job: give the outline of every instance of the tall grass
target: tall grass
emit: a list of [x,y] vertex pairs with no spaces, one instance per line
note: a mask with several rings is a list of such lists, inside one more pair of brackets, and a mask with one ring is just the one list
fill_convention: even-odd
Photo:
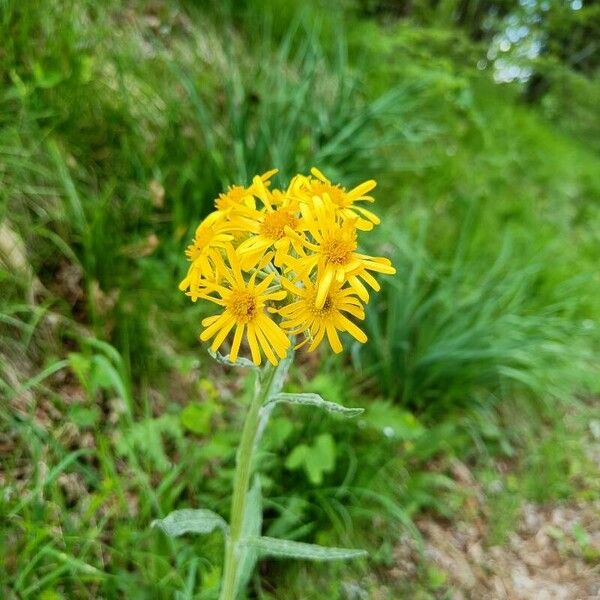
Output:
[[226,30],[219,57],[220,77],[216,88],[207,88],[204,80],[195,80],[188,56],[172,65],[193,106],[193,114],[214,170],[223,184],[248,180],[254,174],[276,166],[283,180],[306,168],[306,164],[319,164],[336,176],[357,180],[366,172],[376,172],[384,166],[385,153],[411,138],[416,141],[425,134],[418,127],[418,110],[421,94],[426,82],[402,82],[377,97],[370,97],[348,65],[345,36],[342,30],[334,32],[335,44],[324,48],[318,26],[299,17],[293,20],[281,40],[275,38],[267,18],[263,20],[254,34],[259,41],[251,57],[243,56],[234,31]]
[[441,414],[450,409],[468,406],[488,397],[492,402],[525,394],[534,396],[543,402],[572,393],[585,372],[585,332],[580,322],[572,317],[578,313],[583,282],[576,279],[549,288],[544,282],[551,249],[537,255],[519,252],[507,236],[494,261],[479,256],[479,246],[468,252],[469,240],[476,236],[477,222],[466,218],[454,252],[444,257],[434,257],[427,248],[427,224],[423,222],[417,234],[392,232],[391,228],[381,235],[383,247],[389,252],[398,271],[395,277],[384,282],[381,297],[368,307],[366,325],[371,342],[354,355],[366,378],[372,377],[376,386],[405,406]]

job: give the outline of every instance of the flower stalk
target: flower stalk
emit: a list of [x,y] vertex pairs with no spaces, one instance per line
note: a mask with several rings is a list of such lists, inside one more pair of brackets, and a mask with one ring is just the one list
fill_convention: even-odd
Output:
[[269,364],[257,372],[254,394],[245,419],[240,445],[237,452],[230,520],[230,527],[229,534],[226,539],[225,558],[220,600],[234,600],[236,596],[240,573],[240,545],[243,541],[243,529],[247,508],[247,500],[252,472],[254,455],[259,429],[261,408],[269,399],[274,391],[274,382],[283,380],[289,361],[282,361],[275,367]]
[[[346,333],[362,344],[368,339],[356,322],[365,319],[364,304],[370,299],[366,286],[377,292],[381,287],[371,273],[394,274],[395,270],[388,258],[367,256],[358,252],[358,232],[367,232],[380,222],[378,217],[357,203],[374,201],[368,194],[376,185],[371,179],[349,190],[330,182],[318,169],[312,169],[310,176],[297,174],[284,190],[271,187],[270,179],[276,171],[256,176],[249,187],[232,186],[215,201],[215,210],[200,223],[186,252],[191,264],[180,286],[193,301],[204,300],[217,306],[217,313],[203,319],[200,340],[210,343],[210,354],[219,361],[230,366],[253,367],[256,374],[255,390],[247,411],[237,453],[229,524],[218,514],[205,508],[176,510],[152,524],[174,538],[188,533],[207,534],[219,528],[225,536],[225,554],[219,600],[235,600],[243,590],[259,558],[271,557],[321,561],[354,559],[366,556],[364,550],[323,546],[261,535],[262,499],[259,479],[252,480],[256,448],[274,407],[282,403],[310,406],[346,416],[354,416],[363,411],[330,402],[313,393],[281,393],[295,348],[305,345],[312,353],[325,339],[336,354],[343,350],[339,334]],[[228,356],[222,356],[218,351],[230,339]],[[251,360],[239,354],[249,350]],[[297,346],[296,335],[304,338]]]

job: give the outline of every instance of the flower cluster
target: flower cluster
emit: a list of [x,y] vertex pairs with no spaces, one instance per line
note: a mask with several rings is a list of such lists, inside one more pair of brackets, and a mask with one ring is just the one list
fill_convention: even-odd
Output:
[[377,292],[381,287],[371,273],[394,274],[395,270],[387,258],[370,256],[357,252],[357,232],[371,230],[380,220],[359,203],[375,201],[368,194],[377,184],[371,179],[350,190],[333,183],[314,167],[310,176],[296,175],[285,190],[274,189],[269,183],[276,170],[255,177],[249,187],[232,186],[215,200],[215,210],[201,222],[186,253],[191,265],[179,288],[194,300],[205,299],[221,307],[221,313],[203,319],[202,341],[212,340],[211,349],[217,351],[232,331],[233,335],[229,354],[232,361],[237,359],[242,342],[246,340],[254,364],[260,364],[263,354],[273,365],[285,357],[293,336],[303,335],[309,351],[313,351],[326,337],[334,352],[340,352],[342,348],[338,332],[346,332],[363,344],[367,337],[354,321],[365,319],[364,305],[369,299],[368,287]]

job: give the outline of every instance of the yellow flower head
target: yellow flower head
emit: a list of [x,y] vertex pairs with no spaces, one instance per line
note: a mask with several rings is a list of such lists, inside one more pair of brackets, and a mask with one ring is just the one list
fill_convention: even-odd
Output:
[[310,171],[314,178],[305,178],[304,186],[300,186],[300,193],[309,198],[309,203],[315,196],[331,202],[338,216],[345,220],[354,219],[356,228],[365,231],[369,231],[376,225],[380,223],[380,219],[372,212],[354,204],[360,201],[374,202],[374,198],[365,194],[376,188],[376,182],[372,180],[365,181],[349,191],[337,184],[333,184],[318,169],[313,167]]
[[375,187],[375,181],[367,181],[349,191],[325,178],[318,169],[311,169],[312,177],[296,175],[285,190],[271,189],[269,180],[276,171],[255,177],[249,187],[232,186],[215,201],[216,209],[198,226],[193,243],[185,250],[191,265],[180,286],[193,300],[204,299],[221,307],[221,312],[203,320],[202,342],[211,340],[211,349],[216,352],[232,334],[229,357],[235,362],[244,342],[254,363],[259,365],[264,357],[274,365],[285,356],[291,344],[290,336],[304,335],[309,351],[314,351],[326,337],[334,353],[343,350],[339,332],[345,332],[361,343],[367,342],[366,335],[353,321],[365,319],[363,304],[370,299],[364,283],[377,292],[381,288],[371,272],[394,274],[395,270],[387,258],[369,256],[358,252],[358,232],[371,230],[380,221],[375,215],[354,203],[364,200],[372,203],[373,198],[365,195]]
[[310,342],[308,350],[313,351],[321,342],[326,334],[332,350],[337,353],[342,352],[342,346],[337,331],[346,331],[358,341],[364,343],[368,340],[364,332],[343,313],[347,313],[359,320],[363,320],[365,316],[363,306],[351,287],[343,287],[337,283],[330,287],[323,304],[319,309],[316,301],[317,297],[317,285],[306,278],[300,288],[285,280],[281,281],[292,296],[298,296],[297,300],[283,307],[279,311],[284,318],[280,326],[294,335],[303,333],[307,334],[305,342]]
[[[255,199],[253,193],[253,184],[249,187],[245,187],[237,185],[231,185],[227,191],[219,194],[218,198],[214,202],[216,210],[225,214],[240,212],[244,213],[248,209],[254,209],[256,205]],[[258,179],[264,185],[269,185],[269,179],[277,172],[276,168],[263,174]]]
[[274,273],[268,274],[257,285],[256,281],[259,271],[254,271],[247,282],[241,270],[239,259],[232,245],[227,245],[226,254],[231,267],[229,271],[224,272],[224,285],[207,283],[205,293],[200,296],[224,308],[221,313],[203,320],[202,325],[206,328],[199,338],[204,342],[212,338],[211,350],[217,351],[229,333],[235,328],[230,357],[231,361],[236,361],[244,333],[246,334],[253,361],[259,365],[261,361],[261,350],[272,364],[277,364],[279,359],[284,358],[290,345],[290,340],[280,327],[266,314],[265,308],[268,303],[283,299],[288,294],[277,286],[271,286],[275,277]]
[[356,252],[357,248],[357,237],[356,218],[343,221],[337,218],[335,209],[331,202],[314,197],[312,207],[303,206],[303,210],[308,230],[313,239],[304,238],[304,246],[309,252],[303,252],[298,258],[292,259],[288,262],[301,277],[308,277],[316,267],[317,294],[316,301],[318,307],[322,307],[330,287],[334,281],[340,284],[346,281],[352,286],[360,298],[366,303],[369,299],[368,293],[360,278],[376,291],[381,288],[369,271],[392,274],[396,272],[388,258],[370,256]]
[[213,212],[197,227],[193,243],[188,246],[185,252],[191,263],[186,276],[179,285],[179,289],[183,291],[189,290],[189,294],[194,302],[198,298],[199,292],[207,281],[215,281],[220,278],[217,267],[220,257],[220,250],[224,249],[226,244],[234,238],[228,231],[228,227],[219,213]]
[[254,234],[242,242],[238,247],[244,269],[249,269],[262,259],[268,250],[274,250],[274,263],[278,268],[286,261],[291,245],[298,251],[302,243],[297,240],[301,239],[302,221],[299,211],[299,202],[286,193],[276,190],[270,192],[259,178],[255,178],[253,183],[256,194],[262,204],[262,208],[234,219],[235,224]]

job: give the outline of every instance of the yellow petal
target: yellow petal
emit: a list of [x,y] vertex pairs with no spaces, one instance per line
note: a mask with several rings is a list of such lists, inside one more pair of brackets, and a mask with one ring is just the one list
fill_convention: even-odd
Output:
[[335,353],[340,353],[343,349],[342,345],[336,330],[333,325],[328,325],[326,328],[327,336],[331,347]]
[[261,361],[261,355],[256,337],[255,331],[255,327],[253,323],[249,323],[248,326],[247,336],[249,345],[251,351],[252,359],[255,365],[260,365]]
[[235,362],[237,359],[245,326],[245,323],[237,324],[235,332],[229,357],[232,362]]
[[216,335],[211,345],[211,348],[214,353],[221,345],[235,324],[235,320],[231,317],[225,321],[220,332]]
[[317,283],[317,293],[315,301],[315,304],[318,309],[322,308],[324,304],[332,282],[335,273],[335,269],[331,268],[327,268],[323,276]]

